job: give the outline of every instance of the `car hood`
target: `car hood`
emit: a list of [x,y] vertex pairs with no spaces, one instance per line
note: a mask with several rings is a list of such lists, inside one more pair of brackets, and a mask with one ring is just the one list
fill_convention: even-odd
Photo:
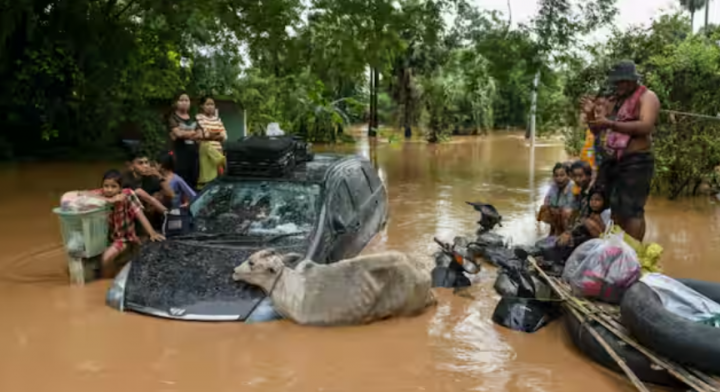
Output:
[[[259,288],[232,279],[233,270],[253,253],[264,248],[261,244],[245,246],[211,245],[197,241],[179,240],[170,240],[160,243],[152,243],[145,245],[130,267],[125,290],[125,309],[162,317],[192,320],[207,320],[214,321],[245,320],[266,296]],[[293,252],[304,254],[307,246],[307,241],[294,239],[273,244],[273,248],[284,253]]]

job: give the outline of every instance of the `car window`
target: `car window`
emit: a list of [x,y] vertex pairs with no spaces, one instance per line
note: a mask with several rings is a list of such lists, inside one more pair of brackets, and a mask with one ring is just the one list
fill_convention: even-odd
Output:
[[190,208],[195,220],[197,230],[201,232],[220,233],[242,232],[251,235],[272,235],[311,231],[319,214],[321,190],[320,185],[302,183],[271,181],[237,181],[239,182],[214,183],[193,202]]
[[332,214],[341,218],[343,222],[348,223],[352,218],[354,216],[355,208],[351,199],[349,188],[345,180],[341,180],[340,183],[335,192],[332,200],[330,209]]
[[346,179],[350,189],[350,192],[355,202],[354,204],[358,207],[362,206],[370,197],[372,193],[370,187],[370,185],[366,176],[362,169],[358,166],[350,169],[350,174]]

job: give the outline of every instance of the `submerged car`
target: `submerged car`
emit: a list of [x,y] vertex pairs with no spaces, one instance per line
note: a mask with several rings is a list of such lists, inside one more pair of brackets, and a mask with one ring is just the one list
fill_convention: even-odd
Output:
[[357,156],[345,156],[321,154],[279,176],[247,176],[230,171],[206,186],[190,206],[194,229],[188,234],[169,238],[161,243],[150,243],[143,246],[138,256],[121,271],[108,291],[106,303],[114,308],[174,319],[217,321],[258,321],[275,318],[269,298],[258,288],[232,279],[233,269],[256,251],[271,247],[283,253],[296,253],[319,263],[329,263],[356,256],[385,225],[388,218],[387,191],[376,170],[367,159]]

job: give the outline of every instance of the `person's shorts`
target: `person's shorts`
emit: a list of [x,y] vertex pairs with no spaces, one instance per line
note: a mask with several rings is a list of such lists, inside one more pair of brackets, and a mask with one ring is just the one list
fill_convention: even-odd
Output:
[[604,162],[599,174],[598,180],[606,188],[606,197],[609,202],[610,208],[614,215],[622,219],[639,218],[644,217],[644,208],[651,189],[651,184],[655,168],[655,161],[651,152],[635,152],[625,154],[620,159]]

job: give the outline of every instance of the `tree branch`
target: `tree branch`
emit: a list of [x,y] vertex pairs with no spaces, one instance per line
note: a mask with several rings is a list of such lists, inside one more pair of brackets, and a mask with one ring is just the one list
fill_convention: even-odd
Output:
[[136,3],[136,0],[130,0],[114,17],[117,19],[124,13],[133,5]]

